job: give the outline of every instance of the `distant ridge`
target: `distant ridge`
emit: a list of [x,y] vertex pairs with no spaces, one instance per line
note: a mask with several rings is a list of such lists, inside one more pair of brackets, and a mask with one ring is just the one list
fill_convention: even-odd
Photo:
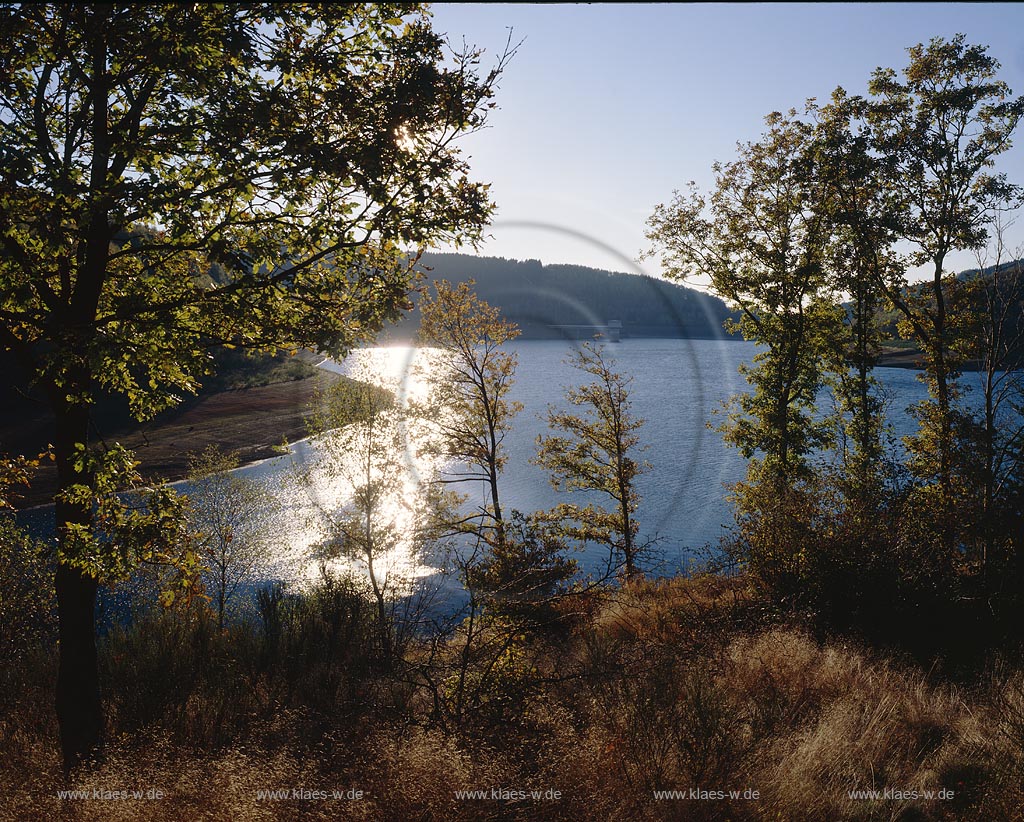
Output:
[[[444,279],[454,282],[475,281],[474,290],[480,298],[501,309],[505,318],[518,324],[525,339],[553,339],[591,335],[586,328],[617,320],[622,323],[621,337],[710,338],[727,338],[721,324],[732,314],[722,300],[693,289],[647,276],[562,264],[543,265],[539,260],[518,261],[497,257],[480,257],[464,254],[427,253],[417,267],[431,279]],[[401,322],[386,329],[381,338],[397,340],[411,339],[419,326],[418,312],[414,309]]]

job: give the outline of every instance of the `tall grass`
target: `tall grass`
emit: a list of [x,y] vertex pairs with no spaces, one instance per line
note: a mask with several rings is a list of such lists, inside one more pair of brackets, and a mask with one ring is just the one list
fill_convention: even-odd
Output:
[[[41,647],[3,661],[0,701],[0,819],[367,819],[633,819],[642,820],[1023,819],[1021,787],[1024,776],[1024,672],[998,665],[970,685],[942,681],[921,667],[839,641],[822,641],[775,618],[742,577],[637,582],[572,605],[574,620],[569,635],[521,637],[499,694],[460,728],[438,722],[431,693],[409,671],[430,661],[428,637],[412,641],[401,665],[383,665],[378,656],[372,610],[357,586],[338,580],[298,597],[276,589],[263,592],[254,617],[217,630],[215,617],[199,606],[179,612],[154,612],[108,634],[99,646],[110,740],[105,761],[65,782],[58,761],[51,692],[56,663],[53,648]],[[161,791],[161,799],[61,799],[58,790]],[[890,789],[922,793],[918,798],[854,798],[850,791]],[[689,791],[741,791],[738,798],[691,798]],[[460,799],[459,790],[482,790],[487,798]],[[943,800],[923,798],[925,791],[953,793]],[[663,789],[683,792],[676,799],[655,798]],[[340,791],[340,798],[316,797],[313,791]],[[284,790],[285,798],[268,798],[259,792]]]

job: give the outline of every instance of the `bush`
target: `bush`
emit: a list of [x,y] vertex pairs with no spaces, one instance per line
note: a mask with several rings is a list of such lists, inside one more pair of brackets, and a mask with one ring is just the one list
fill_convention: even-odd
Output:
[[54,565],[52,553],[48,546],[29,537],[15,526],[13,515],[0,509],[0,660],[22,654],[32,648],[54,642],[57,631],[56,606],[54,591]]

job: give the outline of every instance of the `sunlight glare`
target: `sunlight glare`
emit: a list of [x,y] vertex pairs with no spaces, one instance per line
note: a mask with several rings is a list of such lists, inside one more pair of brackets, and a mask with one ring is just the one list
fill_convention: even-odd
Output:
[[[436,458],[421,453],[424,431],[415,423],[402,421],[399,431],[400,452],[392,455],[399,468],[393,478],[396,486],[379,502],[379,525],[393,529],[400,535],[395,548],[374,559],[374,572],[390,589],[398,588],[438,570],[420,560],[415,549],[413,532],[423,491],[422,484],[439,466]],[[299,485],[304,489],[306,507],[305,526],[292,536],[307,548],[298,582],[309,584],[321,575],[321,560],[311,555],[308,549],[328,539],[331,523],[352,503],[356,477],[366,466],[358,466],[357,453],[343,453],[338,444],[342,432],[330,431],[305,441],[307,447],[297,454],[295,469],[306,477]],[[429,388],[423,379],[417,379],[414,364],[432,360],[433,351],[412,346],[390,346],[358,349],[332,369],[353,380],[368,383],[393,392],[400,407],[407,408],[410,402],[423,401]],[[353,557],[340,557],[324,561],[324,567],[330,571],[368,576],[365,562]]]

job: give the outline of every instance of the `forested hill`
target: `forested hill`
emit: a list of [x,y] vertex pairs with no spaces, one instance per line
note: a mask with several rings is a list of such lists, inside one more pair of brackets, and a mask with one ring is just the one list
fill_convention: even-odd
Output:
[[[519,325],[525,338],[561,338],[567,336],[593,336],[587,329],[565,328],[569,326],[597,326],[616,320],[622,322],[622,337],[682,337],[715,338],[726,336],[721,324],[731,313],[720,299],[689,288],[644,276],[562,264],[545,265],[536,260],[523,261],[458,254],[429,253],[424,255],[419,266],[432,279],[445,279],[452,282],[475,281],[474,290],[480,298],[501,309],[504,316]],[[385,332],[392,339],[411,338],[418,326],[418,313],[414,311],[399,324]]]

